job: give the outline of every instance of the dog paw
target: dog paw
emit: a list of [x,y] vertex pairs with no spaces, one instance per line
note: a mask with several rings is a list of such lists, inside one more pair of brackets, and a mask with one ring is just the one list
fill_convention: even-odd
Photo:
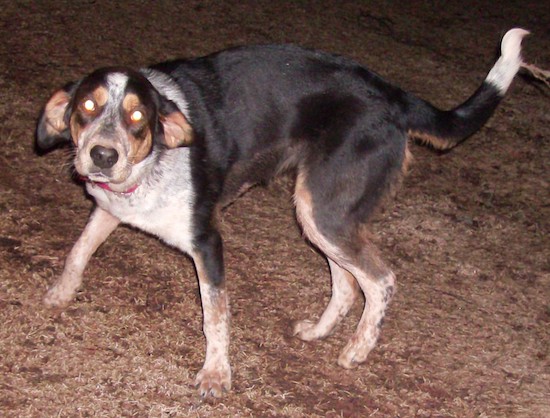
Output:
[[366,361],[368,355],[371,349],[361,347],[353,346],[347,346],[341,353],[338,359],[338,365],[346,369],[351,369],[355,368],[360,364]]
[[197,375],[195,382],[196,387],[198,387],[200,396],[204,398],[211,396],[218,398],[222,396],[224,392],[230,391],[231,387],[231,371],[229,365],[224,365],[226,366],[211,368],[213,369],[203,368]]
[[318,332],[316,328],[316,322],[309,320],[299,320],[294,322],[292,329],[293,336],[295,336],[304,341],[312,341],[318,339],[322,337]]
[[54,285],[49,289],[44,297],[43,301],[46,306],[50,308],[64,308],[72,301],[76,294],[76,292],[68,290],[62,286]]

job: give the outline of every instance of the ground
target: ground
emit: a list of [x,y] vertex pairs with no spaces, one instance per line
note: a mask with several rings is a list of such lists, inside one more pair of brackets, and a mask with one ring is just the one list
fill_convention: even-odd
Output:
[[397,198],[373,223],[377,243],[398,277],[398,292],[391,305],[378,345],[365,364],[350,372],[336,366],[336,357],[357,323],[362,307],[359,302],[337,332],[325,341],[306,343],[290,336],[291,320],[320,315],[330,295],[328,269],[323,259],[303,241],[292,210],[292,180],[283,177],[266,188],[254,188],[225,212],[221,225],[225,241],[228,285],[232,308],[232,339],[233,391],[221,400],[201,400],[191,385],[203,359],[204,339],[201,329],[201,310],[192,261],[151,237],[127,228],[119,228],[97,253],[87,269],[85,286],[67,310],[47,310],[41,303],[44,292],[62,271],[64,258],[84,226],[92,205],[79,185],[71,181],[70,150],[59,150],[40,157],[33,150],[34,126],[41,107],[55,89],[101,65],[122,64],[137,67],[172,58],[202,55],[228,46],[255,43],[295,43],[351,56],[396,84],[447,109],[466,98],[481,82],[494,60],[500,36],[512,26],[522,26],[534,32],[525,42],[525,59],[546,69],[550,68],[550,9],[544,1],[413,1],[409,2],[339,1],[188,1],[175,2],[29,1],[3,3],[0,12],[0,138],[0,415],[8,417],[222,416],[287,417],[550,417],[550,267],[548,162],[550,158],[550,95],[546,87],[519,76],[496,114],[483,129],[454,151],[442,155],[413,144],[414,164]]

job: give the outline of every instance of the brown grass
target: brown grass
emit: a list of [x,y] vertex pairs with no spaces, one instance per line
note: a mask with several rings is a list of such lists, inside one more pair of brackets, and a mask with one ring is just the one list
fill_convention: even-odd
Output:
[[71,183],[67,152],[58,151],[40,159],[32,150],[33,129],[39,110],[53,91],[98,66],[117,64],[137,66],[166,59],[204,54],[237,43],[292,42],[352,56],[401,86],[443,106],[452,106],[472,92],[490,67],[499,35],[512,26],[524,26],[534,33],[526,42],[525,59],[547,69],[550,12],[543,2],[506,2],[495,8],[493,2],[399,2],[307,1],[289,2],[257,1],[221,2],[192,0],[183,2],[88,2],[80,4],[57,1],[4,4],[1,11],[0,76],[0,132],[3,143],[0,153],[0,415],[8,417],[222,416],[287,417],[410,417],[550,417],[550,295],[548,177],[550,123],[547,93],[518,78],[506,99],[486,128],[452,152],[441,156],[414,145],[415,162],[397,200],[376,222],[377,243],[398,276],[398,293],[392,303],[380,342],[365,365],[347,372],[334,363],[362,310],[359,303],[333,337],[319,343],[304,343],[288,335],[291,320],[319,316],[329,296],[328,271],[324,261],[302,241],[294,219],[289,180],[280,179],[266,189],[252,189],[226,211],[222,220],[232,312],[233,391],[220,401],[201,401],[191,385],[204,355],[200,304],[191,261],[150,237],[126,228],[119,228],[91,261],[85,288],[65,311],[50,311],[41,306],[42,295],[62,269],[64,257],[83,228],[91,206],[79,185]]

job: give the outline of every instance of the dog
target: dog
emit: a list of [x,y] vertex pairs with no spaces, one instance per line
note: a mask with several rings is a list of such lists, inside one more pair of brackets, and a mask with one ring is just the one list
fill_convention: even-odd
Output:
[[365,295],[365,308],[356,330],[338,358],[338,365],[350,369],[364,361],[377,342],[385,310],[395,290],[395,277],[369,238],[368,221],[384,197],[392,191],[403,176],[409,159],[408,141],[410,137],[439,150],[448,150],[481,129],[504,96],[521,65],[521,40],[528,32],[517,27],[507,32],[501,42],[501,54],[476,93],[455,108],[446,112],[394,86],[356,62],[343,57],[289,45],[246,46],[233,48],[200,58],[165,62],[138,70],[122,67],[101,68],[55,92],[42,110],[36,129],[36,147],[43,152],[69,142],[74,148],[74,167],[96,204],[84,231],[69,253],[62,274],[44,297],[46,306],[63,307],[73,299],[82,282],[84,269],[94,252],[121,222],[152,234],[190,256],[196,266],[203,311],[206,357],[195,381],[201,395],[219,397],[232,386],[229,356],[229,304],[225,281],[222,241],[216,222],[221,210],[251,187],[286,172],[295,177],[294,201],[297,219],[306,238],[327,257],[332,280],[332,297],[318,320],[299,320],[293,324],[293,334],[306,342],[328,336],[348,312],[360,292]]

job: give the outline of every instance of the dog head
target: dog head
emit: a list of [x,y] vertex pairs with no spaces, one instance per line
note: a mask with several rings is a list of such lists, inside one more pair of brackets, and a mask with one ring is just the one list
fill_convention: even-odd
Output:
[[41,150],[46,150],[64,142],[72,142],[76,148],[74,163],[77,172],[92,181],[101,183],[122,184],[131,176],[133,167],[147,158],[155,147],[173,148],[189,144],[192,139],[192,130],[186,118],[176,105],[158,92],[144,75],[139,72],[124,68],[104,68],[96,71],[79,81],[68,85],[53,94],[45,106],[39,119],[36,134],[36,145]]

